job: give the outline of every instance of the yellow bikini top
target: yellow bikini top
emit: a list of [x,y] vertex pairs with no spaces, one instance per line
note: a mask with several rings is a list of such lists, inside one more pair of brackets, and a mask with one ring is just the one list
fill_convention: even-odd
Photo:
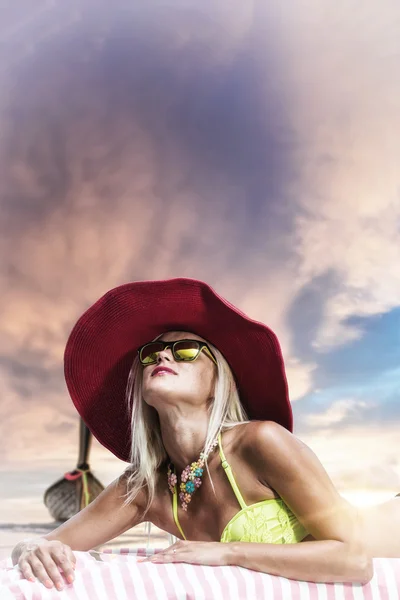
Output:
[[[226,460],[222,447],[221,433],[218,437],[219,451],[223,467],[238,501],[241,509],[228,523],[223,530],[220,541],[225,542],[240,541],[245,542],[286,543],[294,543],[299,542],[309,534],[281,498],[268,499],[251,505],[246,505],[235,480],[230,466]],[[177,509],[177,489],[176,484],[173,496],[173,513],[175,522],[183,538],[186,539],[178,518]]]

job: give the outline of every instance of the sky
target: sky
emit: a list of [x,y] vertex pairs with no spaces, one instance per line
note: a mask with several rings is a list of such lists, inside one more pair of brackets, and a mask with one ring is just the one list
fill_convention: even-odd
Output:
[[[0,470],[20,474],[28,464],[45,478],[77,458],[78,418],[64,384],[62,360],[68,334],[82,312],[109,289],[128,281],[186,276],[204,280],[251,317],[266,323],[278,334],[284,354],[297,435],[315,451],[337,486],[344,490],[400,490],[399,432],[400,428],[400,136],[400,6],[397,0],[356,2],[352,0],[282,0],[278,3],[231,0],[127,2],[39,0],[34,6],[25,1],[4,7],[0,28],[0,390]],[[90,464],[111,476],[125,466],[94,441]]]

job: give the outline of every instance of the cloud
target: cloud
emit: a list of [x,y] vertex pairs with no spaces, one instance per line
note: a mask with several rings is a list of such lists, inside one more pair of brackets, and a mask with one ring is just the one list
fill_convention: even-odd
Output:
[[335,432],[325,428],[316,430],[311,434],[303,434],[301,438],[316,454],[336,486],[341,490],[361,488],[368,489],[386,489],[395,490],[399,488],[400,482],[400,462],[398,454],[398,425],[387,424],[385,428],[371,425],[367,428],[359,425],[348,428],[344,431]]
[[367,402],[350,399],[342,399],[337,401],[326,409],[323,413],[311,414],[308,417],[308,424],[313,427],[326,428],[331,426],[340,424],[346,420],[350,414],[360,410],[372,408]]
[[[24,458],[40,443],[39,458],[58,440],[68,454],[71,450],[72,410],[62,378],[62,355],[68,333],[77,317],[107,289],[133,279],[151,279],[186,275],[206,280],[238,304],[259,263],[268,268],[258,250],[258,242],[273,244],[273,214],[264,228],[256,228],[260,213],[265,221],[269,207],[260,206],[260,194],[277,193],[284,184],[284,170],[289,166],[289,146],[279,138],[279,128],[284,120],[285,105],[272,85],[261,83],[259,49],[268,47],[250,2],[233,13],[227,3],[221,2],[195,11],[194,6],[145,9],[126,13],[122,4],[112,9],[87,3],[60,27],[45,33],[40,23],[60,20],[63,8],[55,4],[46,14],[38,13],[7,37],[7,51],[21,60],[2,73],[6,94],[0,110],[2,176],[0,249],[5,259],[0,269],[1,353],[3,357],[3,456]],[[32,52],[19,57],[20,41],[31,45]],[[273,115],[264,110],[267,99],[275,107]]]
[[[2,278],[13,297],[27,293],[40,303],[64,297],[84,305],[113,285],[131,278],[163,277],[178,274],[200,274],[214,282],[236,263],[239,276],[260,234],[250,226],[257,222],[258,190],[278,189],[283,183],[281,163],[288,163],[275,126],[278,114],[268,117],[261,106],[269,95],[284,113],[278,94],[259,87],[253,37],[256,33],[251,10],[241,8],[237,19],[228,16],[222,2],[219,11],[226,21],[213,21],[212,13],[170,9],[160,33],[160,14],[157,10],[141,12],[138,24],[114,9],[99,47],[97,37],[105,23],[86,8],[74,27],[51,39],[23,65],[13,86],[12,101],[3,113],[4,211],[2,251],[8,258]],[[225,62],[218,60],[218,48],[224,45],[231,50]],[[266,155],[271,155],[270,166],[266,165]],[[248,245],[247,256],[240,250]],[[63,307],[64,314],[74,306]]]
[[[331,383],[322,388],[314,388],[313,392],[301,397],[301,402],[296,403],[297,425],[301,431],[308,433],[315,430],[319,422],[322,424],[326,421],[332,432],[338,433],[352,426],[364,425],[366,429],[379,425],[384,429],[389,424],[399,423],[400,417],[400,409],[398,385],[400,370],[396,368],[386,370],[382,372],[368,373],[363,377],[362,371],[356,376]],[[335,422],[334,416],[342,416],[339,422]],[[332,420],[329,424],[330,417]]]
[[[368,379],[371,361],[362,362],[363,348],[374,316],[391,312],[399,305],[399,236],[398,115],[400,42],[395,23],[400,9],[393,0],[383,8],[369,1],[357,10],[304,0],[265,7],[260,3],[202,2],[114,3],[112,10],[106,2],[54,2],[31,15],[10,14],[4,30],[0,72],[3,93],[0,106],[1,158],[0,286],[0,348],[2,375],[2,432],[6,457],[26,457],[40,445],[42,459],[51,447],[74,455],[74,414],[62,380],[62,356],[66,338],[76,318],[107,289],[130,280],[185,276],[203,278],[252,317],[268,323],[278,334],[286,360],[290,389],[299,423],[307,435],[318,426],[330,435],[345,436],[356,407],[365,409],[364,433],[372,428],[372,417],[384,421],[378,409],[360,406],[370,398],[388,408],[390,394],[377,383],[367,399],[334,384],[356,367],[356,380]],[[397,355],[393,339],[390,367],[377,360],[375,376],[392,367]],[[333,388],[332,397],[314,395],[315,389]],[[383,431],[373,430],[381,441]]]
[[396,75],[400,45],[395,26],[400,12],[396,2],[389,2],[384,9],[371,3],[354,12],[350,6],[346,10],[338,11],[332,5],[303,2],[303,8],[312,7],[312,19],[309,11],[300,11],[290,15],[285,3],[283,17],[287,34],[294,33],[287,42],[295,105],[293,119],[301,142],[298,149],[298,167],[301,174],[293,190],[303,212],[296,216],[295,246],[298,257],[297,284],[302,287],[314,279],[332,271],[337,277],[336,289],[324,298],[323,314],[313,344],[317,350],[324,352],[362,337],[363,331],[357,324],[349,324],[347,320],[351,315],[368,316],[384,313],[399,305],[400,275],[398,267],[400,260],[399,228],[400,216],[399,177],[397,165],[400,143],[392,131],[399,123],[397,100],[400,96],[400,83]]
[[290,390],[290,400],[293,402],[304,397],[312,387],[313,383],[313,374],[316,368],[316,364],[308,363],[294,358],[287,360],[285,364],[287,377],[290,384],[289,388]]

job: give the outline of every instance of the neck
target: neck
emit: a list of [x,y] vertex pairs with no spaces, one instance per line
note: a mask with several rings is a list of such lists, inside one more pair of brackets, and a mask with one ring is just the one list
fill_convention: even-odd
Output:
[[177,471],[182,471],[189,464],[198,459],[200,454],[203,450],[206,438],[208,423],[208,415],[203,411],[184,415],[169,409],[167,415],[160,415],[160,420],[161,434],[164,446],[169,457]]

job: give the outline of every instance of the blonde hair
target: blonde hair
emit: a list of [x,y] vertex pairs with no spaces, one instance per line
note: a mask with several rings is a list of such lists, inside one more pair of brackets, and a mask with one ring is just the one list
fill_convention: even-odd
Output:
[[[157,471],[166,460],[167,456],[162,440],[159,419],[157,411],[143,400],[142,391],[142,376],[143,370],[137,355],[129,372],[126,394],[127,408],[132,411],[131,424],[131,433],[132,437],[130,457],[130,463],[123,475],[126,479],[126,490],[124,503],[125,507],[133,501],[141,489],[146,488],[147,492],[147,504],[142,517],[147,513],[154,499],[156,478]],[[226,360],[220,351],[211,344],[207,342],[217,362],[217,370],[213,402],[209,406],[209,419],[205,443],[202,451],[207,454],[213,442],[220,431],[248,421],[246,413],[241,403],[233,374]],[[173,334],[182,332],[169,332]]]

